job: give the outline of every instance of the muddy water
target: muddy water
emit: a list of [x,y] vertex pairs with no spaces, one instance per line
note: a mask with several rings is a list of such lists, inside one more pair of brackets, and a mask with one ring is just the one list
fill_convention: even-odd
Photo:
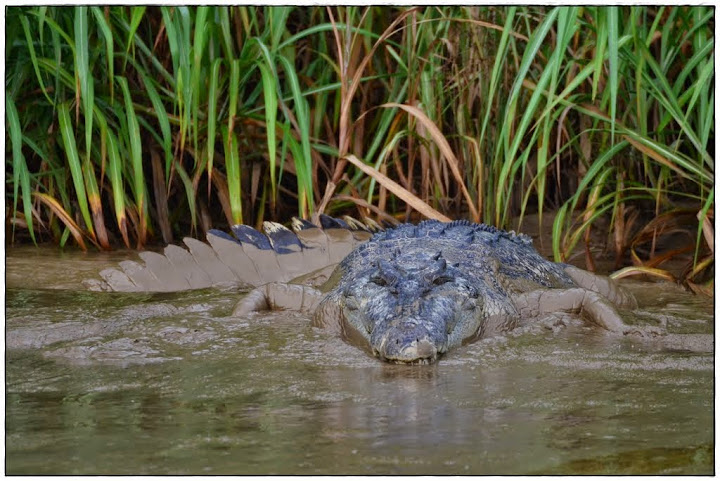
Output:
[[6,325],[6,469],[8,474],[290,474],[505,474],[618,473],[711,474],[714,468],[713,395],[713,304],[668,284],[631,283],[641,307],[627,316],[628,322],[665,326],[671,334],[657,341],[613,337],[574,318],[550,316],[531,328],[457,349],[434,366],[394,366],[385,364],[309,325],[307,317],[293,313],[267,313],[243,319],[230,317],[238,292],[209,290],[172,294],[119,294],[82,291],[81,281],[129,254],[63,254],[41,249],[9,249],[7,256]]

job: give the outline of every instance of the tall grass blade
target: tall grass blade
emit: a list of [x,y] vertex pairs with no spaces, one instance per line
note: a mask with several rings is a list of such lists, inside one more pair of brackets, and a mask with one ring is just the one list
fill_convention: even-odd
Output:
[[270,17],[269,25],[271,41],[270,47],[273,52],[277,51],[277,48],[283,34],[287,33],[286,23],[292,8],[290,7],[269,7],[269,19]]
[[599,82],[604,73],[605,52],[608,44],[608,35],[607,16],[602,10],[596,6],[593,17],[597,22],[596,26],[595,43],[596,51],[590,64],[593,68],[592,93],[591,98],[594,102],[596,100]]
[[110,181],[112,192],[114,210],[117,223],[126,247],[130,249],[130,243],[128,235],[126,210],[125,201],[124,184],[122,170],[122,160],[119,152],[118,141],[112,131],[107,131],[108,162],[108,169],[106,173]]
[[57,201],[57,200],[46,194],[38,192],[34,192],[33,197],[40,201],[53,211],[55,214],[68,229],[79,246],[83,251],[87,251],[87,248],[84,242],[82,230],[75,222],[70,215]]
[[[13,218],[16,218],[17,206],[19,198],[18,193],[18,188],[20,185],[20,191],[22,195],[25,220],[27,224],[30,236],[35,244],[36,242],[33,224],[31,199],[30,176],[26,162],[22,150],[22,132],[18,113],[15,104],[7,91],[6,94],[6,114],[8,121],[13,160]],[[14,236],[15,225],[13,223],[13,234]]]
[[503,72],[503,61],[506,57],[507,48],[517,7],[513,6],[508,8],[506,15],[506,19],[495,58],[490,77],[491,78],[489,87],[487,94],[488,103],[486,107],[485,114],[479,136],[479,147],[481,147],[486,136],[486,132],[492,110],[490,102],[495,98],[495,92],[498,87],[501,76]]
[[348,155],[344,158],[368,175],[372,176],[379,183],[392,192],[416,210],[429,219],[435,219],[444,222],[449,222],[451,219],[440,213],[424,202],[419,198],[380,172],[362,162],[353,155]]
[[[309,179],[309,173],[305,167],[305,162],[302,161],[304,154],[302,147],[295,139],[290,131],[290,122],[281,124],[283,131],[283,141],[287,146],[292,156],[298,180],[298,215],[304,218],[309,218],[311,210],[308,205],[307,198],[308,194],[306,185],[299,179]],[[251,199],[254,199],[253,192],[251,192]]]
[[265,107],[265,117],[269,167],[271,187],[271,204],[274,205],[277,197],[276,166],[276,138],[277,100],[277,90],[276,86],[277,82],[274,72],[263,63],[259,63],[258,67],[261,73]]
[[[30,31],[29,21],[25,15],[20,15],[19,17],[25,36],[26,43],[29,52],[32,65],[41,90],[48,101],[52,105],[54,102],[49,95],[39,68],[38,60],[34,45],[34,40]],[[41,27],[40,31],[42,31]]]
[[611,144],[614,144],[615,132],[615,123],[617,107],[617,99],[619,80],[619,36],[618,15],[619,7],[613,6],[607,8],[608,41],[608,58],[610,94],[610,108],[611,130]]
[[147,205],[145,191],[145,178],[143,168],[142,150],[141,139],[138,121],[133,106],[132,100],[127,81],[124,77],[117,76],[116,80],[121,87],[124,96],[125,110],[128,133],[128,139],[130,150],[130,163],[132,167],[132,179],[134,188],[135,204],[137,208],[138,220],[138,245],[141,246],[146,243],[147,231]]
[[89,205],[91,210],[93,221],[94,229],[97,237],[97,241],[101,248],[106,250],[110,250],[110,245],[107,232],[105,225],[102,206],[102,201],[95,176],[95,170],[88,156],[84,162],[83,169],[83,175],[87,192]]
[[173,158],[171,129],[168,115],[163,102],[161,98],[153,84],[153,81],[146,75],[140,74],[147,94],[152,104],[154,112],[156,116],[162,137],[162,145],[165,156],[165,179],[170,180],[170,170]]
[[[128,55],[133,44],[133,39],[136,31],[139,26],[142,19],[144,15],[146,8],[145,6],[134,6],[130,7],[131,11],[131,16],[130,25],[127,36],[126,45],[126,59]],[[126,60],[122,68],[124,72],[126,68]]]
[[462,174],[459,169],[459,162],[452,150],[447,140],[434,123],[429,119],[425,113],[416,107],[408,105],[391,103],[386,103],[381,107],[390,108],[399,108],[414,116],[426,129],[444,157],[460,188],[471,212],[471,216],[475,221],[479,221],[479,215],[475,207],[475,203],[468,192],[465,181]]
[[69,102],[65,102],[59,105],[58,112],[58,117],[59,125],[68,165],[70,169],[76,196],[86,227],[90,236],[94,239],[94,231],[90,213],[88,207],[88,202],[85,188],[81,162],[78,153],[75,140],[75,134],[72,127],[69,110]]
[[232,61],[236,56],[234,52],[234,47],[230,22],[230,7],[220,7],[215,10],[219,18],[219,23],[221,35],[221,43],[223,50],[223,55],[225,59]]
[[[298,192],[302,196],[301,203],[308,211],[314,211],[314,200],[312,194],[312,180],[310,176],[311,170],[312,156],[311,158],[309,115],[307,102],[303,96],[301,91],[297,74],[294,67],[286,57],[282,56],[279,59],[288,80],[293,97],[296,114],[296,118],[299,128],[300,143],[302,150],[302,156],[294,159],[298,176],[298,184],[302,186],[302,190]],[[301,168],[297,168],[297,163],[302,163]]]
[[92,13],[99,30],[102,34],[104,43],[106,48],[107,76],[109,92],[109,98],[111,105],[114,100],[114,38],[110,27],[99,7],[89,7]]
[[163,19],[163,24],[167,32],[167,38],[173,66],[173,79],[175,90],[175,111],[179,118],[179,128],[177,146],[178,151],[184,150],[188,132],[190,127],[190,120],[192,96],[190,49],[191,51],[190,36],[190,16],[187,7],[161,7],[161,12]]
[[714,185],[697,216],[699,222],[698,225],[698,229],[696,238],[695,253],[693,260],[693,265],[696,266],[698,262],[698,253],[700,250],[700,240],[704,234],[706,243],[714,255],[714,231],[711,223],[708,218],[708,213],[714,204]]
[[203,70],[201,63],[206,52],[205,43],[208,31],[207,16],[209,12],[209,7],[205,6],[201,6],[197,8],[194,24],[194,39],[191,47],[192,55],[192,67],[190,71],[189,85],[190,89],[185,91],[189,94],[185,102],[190,102],[192,106],[193,132],[193,146],[195,151],[198,151],[199,117],[200,93],[204,91],[204,87],[201,83],[201,77]]
[[91,148],[93,116],[92,110],[94,102],[94,90],[93,79],[90,70],[88,44],[89,32],[87,7],[76,7],[75,12],[74,31],[75,37],[76,74],[79,80],[80,92],[85,120],[85,149],[86,161],[89,157]]
[[207,144],[207,164],[208,186],[208,198],[210,197],[213,168],[213,162],[215,150],[216,127],[217,117],[218,85],[220,81],[220,68],[223,60],[219,58],[213,61],[210,76],[210,83],[208,95]]
[[178,163],[176,163],[175,168],[185,188],[186,197],[187,199],[191,217],[191,224],[193,231],[197,224],[197,211],[195,199],[197,194],[195,190],[191,179],[182,165]]
[[225,146],[225,162],[227,177],[228,194],[232,221],[235,224],[243,224],[243,219],[241,181],[240,156],[237,138],[234,132],[229,131],[223,127],[222,135],[226,139]]
[[173,241],[172,229],[171,228],[168,202],[168,198],[162,164],[160,155],[157,150],[152,149],[150,153],[155,210],[156,219],[162,236],[163,242],[167,244]]

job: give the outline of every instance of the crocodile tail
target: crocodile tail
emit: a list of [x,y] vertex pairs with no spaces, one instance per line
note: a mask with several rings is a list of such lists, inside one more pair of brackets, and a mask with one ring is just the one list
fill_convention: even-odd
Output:
[[348,217],[337,219],[321,215],[322,228],[302,219],[293,218],[292,230],[274,222],[264,222],[262,233],[246,225],[232,225],[231,234],[212,229],[206,234],[207,244],[191,237],[183,239],[184,247],[169,244],[161,253],[147,251],[138,253],[143,263],[132,261],[121,261],[118,268],[109,268],[100,272],[101,280],[89,280],[84,283],[91,289],[99,290],[133,292],[171,292],[225,285],[235,285],[247,288],[260,286],[272,282],[287,282],[337,264],[358,245],[368,239],[380,227],[374,223],[364,223]]

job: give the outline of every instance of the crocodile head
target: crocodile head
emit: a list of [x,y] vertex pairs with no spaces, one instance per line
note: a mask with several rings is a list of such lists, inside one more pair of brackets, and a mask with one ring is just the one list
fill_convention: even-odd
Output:
[[343,287],[335,301],[339,303],[339,315],[343,332],[347,338],[368,345],[373,354],[383,360],[398,363],[424,364],[433,362],[450,348],[477,336],[482,312],[482,299],[479,295],[477,281],[468,280],[457,267],[449,264],[440,254],[420,256],[416,253],[404,256],[399,252],[390,260],[380,260],[366,270],[365,274],[351,284]]

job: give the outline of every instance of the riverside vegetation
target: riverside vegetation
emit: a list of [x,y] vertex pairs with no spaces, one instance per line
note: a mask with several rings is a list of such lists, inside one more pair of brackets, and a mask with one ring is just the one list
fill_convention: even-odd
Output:
[[[32,6],[6,8],[6,221],[8,242],[43,241],[104,249],[123,244],[135,248],[237,223],[259,226],[265,220],[287,221],[293,215],[307,218],[320,213],[389,219],[464,218],[509,229],[531,212],[552,223],[552,249],[556,261],[566,260],[584,244],[585,262],[591,270],[598,251],[590,236],[601,228],[622,275],[640,274],[681,279],[693,290],[712,294],[714,191],[714,11],[712,7],[284,7],[78,7]],[[677,273],[665,268],[672,259],[681,263]]]

